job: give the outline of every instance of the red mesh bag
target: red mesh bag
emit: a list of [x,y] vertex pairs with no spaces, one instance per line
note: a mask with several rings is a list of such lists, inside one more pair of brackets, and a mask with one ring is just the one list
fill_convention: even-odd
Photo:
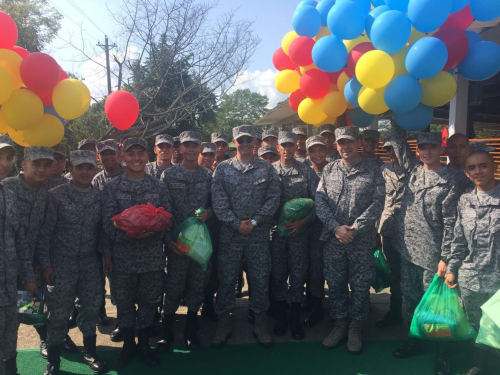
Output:
[[170,226],[172,215],[169,213],[162,207],[157,208],[149,202],[147,205],[136,205],[125,210],[121,213],[112,217],[111,220],[116,227],[130,235],[140,235],[149,232],[162,232]]

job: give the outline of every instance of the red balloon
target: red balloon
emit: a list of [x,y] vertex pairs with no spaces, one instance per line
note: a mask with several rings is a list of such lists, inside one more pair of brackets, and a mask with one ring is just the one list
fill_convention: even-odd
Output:
[[433,37],[440,39],[446,46],[448,50],[448,59],[446,64],[443,70],[447,71],[456,67],[464,60],[468,52],[469,46],[469,42],[467,37],[463,30],[456,29],[451,28],[447,29],[440,30],[433,35]]
[[287,56],[281,47],[275,51],[275,52],[273,56],[273,64],[278,71],[287,70],[293,70],[296,68],[296,64],[293,63],[290,59],[288,55]]
[[131,127],[135,122],[139,114],[139,104],[136,98],[130,93],[126,91],[120,90],[109,95],[105,102],[105,107],[104,107],[106,115],[111,124],[120,130],[125,130]]
[[339,77],[342,73],[345,70],[343,69],[337,72],[326,72],[326,74],[327,74],[331,84],[336,85]]
[[310,69],[303,74],[300,80],[300,89],[303,93],[303,94],[312,99],[318,99],[322,98],[329,92],[330,88],[330,82],[328,76],[324,71],[317,69]]
[[15,46],[11,49],[24,59],[28,54],[29,56],[29,51],[19,46]]
[[440,30],[451,28],[456,28],[461,30],[465,30],[473,23],[474,19],[470,12],[470,4],[467,4],[467,6],[458,12],[452,13],[441,27]]
[[24,58],[20,66],[21,77],[27,88],[36,93],[41,93],[53,90],[59,81],[60,74],[58,63],[50,56],[44,53],[37,52],[30,54]]
[[292,93],[289,98],[289,103],[290,107],[293,111],[298,112],[298,107],[299,105],[306,97],[302,92],[300,89]]
[[[39,93],[37,94],[42,101],[44,105],[53,105],[52,94],[54,90],[50,90],[50,91]],[[59,66],[59,82],[65,79],[69,78],[67,74]]]
[[68,79],[69,77],[65,71],[60,67],[59,68],[59,82],[65,79]]
[[356,65],[358,61],[365,53],[376,49],[371,42],[364,42],[359,44],[352,48],[348,55],[347,64],[347,68],[346,73],[347,75],[351,74],[350,78],[355,75],[355,71]]
[[12,49],[16,42],[18,37],[18,31],[17,26],[14,20],[6,13],[0,10],[0,48],[5,49]]
[[312,50],[316,42],[311,38],[305,36],[301,36],[293,41],[290,45],[289,50],[289,54],[290,60],[294,63],[299,66],[305,67],[313,64],[312,54]]

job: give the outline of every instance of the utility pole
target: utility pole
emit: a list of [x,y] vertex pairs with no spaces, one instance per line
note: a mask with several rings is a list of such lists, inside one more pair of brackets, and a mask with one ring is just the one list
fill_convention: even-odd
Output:
[[106,57],[107,80],[108,92],[109,96],[112,92],[111,81],[110,62],[109,53],[110,49],[115,48],[117,44],[109,45],[107,35],[105,35],[105,44],[103,45],[99,43],[99,44],[96,45],[104,49]]

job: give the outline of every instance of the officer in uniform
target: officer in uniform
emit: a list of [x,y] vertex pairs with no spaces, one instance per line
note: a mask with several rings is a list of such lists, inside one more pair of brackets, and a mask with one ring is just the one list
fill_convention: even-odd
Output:
[[[274,299],[277,311],[277,322],[274,328],[275,336],[282,336],[286,333],[287,325],[286,313],[287,309],[287,300],[291,300],[291,315],[290,324],[292,337],[297,340],[303,339],[304,333],[300,320],[300,310],[304,292],[304,285],[307,279],[309,262],[308,241],[310,229],[303,226],[313,224],[317,216],[314,208],[306,217],[295,220],[285,226],[291,237],[280,238],[277,231],[273,235],[271,245],[272,271],[271,275]],[[280,205],[275,217],[277,221],[285,203],[295,198],[308,198],[314,200],[319,181],[318,177],[311,168],[305,165],[297,159],[298,137],[296,132],[280,131],[278,137],[278,142],[282,150],[280,161],[272,164],[281,180],[281,190]],[[304,228],[304,232],[297,234]]]
[[146,164],[146,173],[158,179],[160,178],[163,171],[172,166],[172,158],[174,151],[174,138],[167,134],[161,134],[156,136],[155,141],[154,153],[157,155],[157,159],[153,162]]
[[335,127],[330,124],[324,124],[318,128],[318,134],[324,138],[327,149],[327,154],[326,158],[327,162],[330,162],[341,158],[339,153],[335,146]]
[[279,151],[278,138],[278,133],[273,129],[269,129],[262,132],[262,142],[261,146],[266,146],[266,145],[274,147],[275,149]]
[[[149,338],[159,300],[162,295],[162,278],[165,266],[165,258],[163,247],[165,234],[161,233],[146,233],[136,236],[129,235],[113,225],[111,218],[128,208],[138,205],[152,204],[156,207],[163,207],[166,211],[171,212],[171,206],[166,187],[161,181],[145,173],[145,168],[148,158],[146,141],[141,138],[129,138],[123,142],[123,159],[126,164],[126,172],[105,184],[103,192],[103,216],[104,230],[111,240],[111,254],[105,254],[107,268],[112,261],[113,271],[114,296],[117,304],[117,323],[123,333],[124,345],[114,364],[119,368],[124,368],[136,351],[134,327],[138,329],[138,352],[146,366],[155,366],[159,364],[159,359],[150,349]],[[135,307],[136,298],[138,307],[136,315]]]
[[[323,347],[328,350],[336,347],[344,338],[348,337],[347,347],[350,354],[360,354],[362,350],[362,323],[368,318],[370,287],[375,277],[375,266],[373,252],[376,245],[376,222],[382,213],[385,195],[385,185],[381,172],[358,154],[358,135],[359,131],[357,127],[342,127],[335,130],[338,150],[342,158],[326,165],[316,195],[316,206],[317,214],[323,224],[322,237],[325,241],[324,258],[324,275],[328,283],[331,316],[335,321],[333,330],[323,341]],[[351,292],[349,297],[349,285]]]
[[112,179],[123,174],[126,168],[121,163],[121,153],[118,142],[112,139],[108,139],[97,144],[98,157],[103,166],[103,170],[101,172],[97,173],[92,182],[92,185],[96,187],[100,190],[103,190],[105,184]]
[[[93,139],[83,139],[78,143],[77,148],[79,150],[86,150],[94,152],[96,161],[96,165],[98,160],[97,149],[97,145],[98,141]],[[71,179],[71,175],[69,172],[64,175],[67,179]],[[101,167],[97,167],[96,172],[96,174],[101,171]]]
[[211,143],[215,144],[216,148],[215,167],[226,159],[226,154],[229,150],[230,137],[227,135],[223,133],[212,133],[211,136]]
[[274,163],[280,159],[280,155],[276,149],[272,146],[270,146],[266,145],[266,146],[261,147],[258,152],[258,157],[263,160],[264,160],[270,163]]
[[176,165],[181,163],[183,158],[182,154],[180,150],[180,138],[178,137],[174,137],[173,140],[174,142],[172,160],[172,164]]
[[247,263],[249,283],[252,287],[252,294],[250,298],[250,307],[255,314],[255,325],[254,332],[261,345],[269,347],[272,343],[266,324],[266,312],[269,307],[268,290],[268,283],[271,270],[271,258],[269,250],[269,235],[275,213],[279,205],[280,193],[279,177],[271,164],[253,156],[253,148],[255,140],[255,131],[252,125],[243,125],[233,128],[233,141],[237,148],[237,156],[218,165],[212,181],[212,203],[214,211],[221,224],[219,262],[219,286],[216,304],[216,311],[219,317],[216,333],[212,341],[212,346],[219,347],[225,344],[233,329],[233,319],[231,312],[235,304],[234,288],[244,255]]
[[472,150],[469,145],[469,141],[467,137],[460,133],[455,133],[447,139],[446,146],[446,154],[449,159],[448,169],[455,175],[456,183],[462,188],[462,192],[470,191],[475,187],[471,180],[465,175],[465,160]]
[[210,142],[202,142],[202,151],[198,159],[198,164],[213,171],[214,169],[215,158],[216,152],[216,145]]
[[102,228],[102,205],[100,191],[91,185],[96,169],[95,155],[90,151],[71,151],[69,170],[72,176],[71,182],[52,189],[48,192],[46,212],[36,247],[36,258],[43,272],[44,279],[47,285],[48,333],[47,332],[48,362],[44,375],[59,374],[61,346],[68,331],[68,314],[72,310],[75,297],[78,297],[77,308],[79,312],[77,320],[78,326],[83,335],[84,361],[94,372],[102,372],[105,368],[105,364],[96,353],[96,326],[98,322],[102,296],[100,271],[101,263],[96,251]]
[[14,166],[14,160],[16,153],[15,149],[14,144],[8,135],[0,135],[0,181],[9,176]]
[[300,162],[306,164],[307,166],[311,166],[311,161],[307,157],[307,150],[306,146],[307,134],[307,128],[303,126],[299,126],[292,129],[292,132],[297,135],[297,150],[295,154],[295,159]]
[[51,148],[53,149],[54,163],[52,164],[52,168],[50,176],[47,182],[47,190],[69,182],[70,180],[62,175],[63,172],[66,166],[67,151],[66,146],[60,144]]
[[364,131],[361,140],[362,140],[361,144],[363,149],[362,157],[374,163],[377,167],[381,167],[384,163],[382,159],[379,158],[376,154],[376,150],[378,146],[380,139],[380,134],[377,130],[373,130],[369,129]]

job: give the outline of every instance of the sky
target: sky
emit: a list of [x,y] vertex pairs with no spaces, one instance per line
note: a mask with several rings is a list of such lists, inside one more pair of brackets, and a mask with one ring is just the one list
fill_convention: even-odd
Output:
[[[99,43],[104,44],[104,32],[108,35],[110,44],[117,38],[118,27],[110,14],[120,9],[123,0],[48,0],[64,17],[61,24],[61,28],[57,36],[47,48],[47,52],[56,59],[64,70],[72,72],[83,78],[93,97],[97,99],[101,98],[107,91],[105,71],[93,62],[87,60],[73,47],[68,45],[68,41],[81,48],[85,45],[88,52],[93,58],[105,64],[105,56],[102,49],[92,48]],[[214,18],[228,11],[235,10],[237,19],[245,19],[254,21],[254,30],[261,40],[259,47],[249,63],[248,69],[243,72],[238,80],[236,88],[248,88],[252,91],[265,95],[269,98],[269,108],[274,107],[278,101],[284,100],[288,96],[278,93],[274,86],[274,79],[277,72],[272,63],[272,56],[274,52],[281,44],[281,40],[286,33],[292,30],[292,15],[299,0],[218,0],[218,5],[213,11],[210,17]],[[112,51],[122,55],[126,51],[118,51],[116,49]],[[132,57],[135,51],[131,49],[127,53]]]

